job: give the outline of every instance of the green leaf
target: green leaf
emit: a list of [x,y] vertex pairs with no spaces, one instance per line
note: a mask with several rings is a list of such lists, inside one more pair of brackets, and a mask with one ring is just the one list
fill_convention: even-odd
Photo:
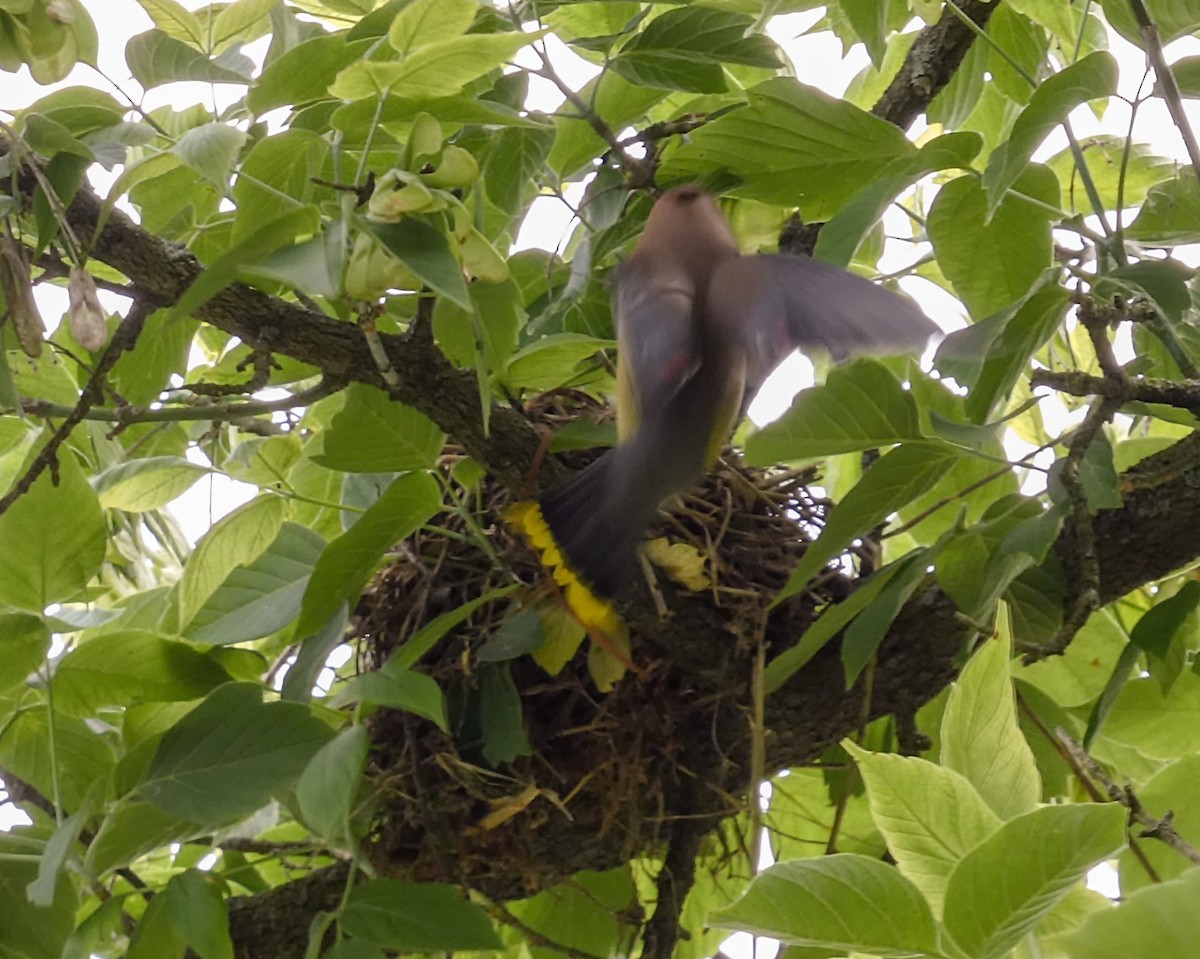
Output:
[[412,473],[397,478],[347,532],[327,546],[318,559],[304,596],[296,636],[305,636],[321,628],[342,604],[356,599],[384,552],[409,535],[437,512],[443,504],[435,479],[424,473]]
[[1024,13],[1008,5],[997,7],[994,15],[988,20],[987,31],[995,45],[988,49],[987,68],[997,89],[1010,99],[1019,103],[1027,103],[1038,87],[1037,79],[1042,72],[1047,45],[1047,38],[1044,31]]
[[441,689],[432,677],[401,667],[394,658],[379,669],[361,674],[342,686],[331,701],[331,705],[340,706],[353,702],[366,703],[405,711],[431,720],[444,732],[449,732],[445,698]]
[[[1190,840],[1200,828],[1200,792],[1196,788],[1200,771],[1200,755],[1191,755],[1165,766],[1137,787],[1137,799],[1150,816],[1158,818],[1169,816],[1171,824],[1177,834]],[[1127,850],[1121,854],[1119,865],[1122,894],[1126,895],[1160,880],[1164,881],[1177,878],[1191,868],[1189,860],[1164,843],[1139,843],[1139,856]],[[1152,867],[1157,878],[1152,879],[1147,875],[1146,862]]]
[[569,382],[579,374],[580,365],[596,357],[597,352],[614,347],[614,341],[573,333],[559,333],[543,337],[523,347],[512,355],[502,379],[510,388],[538,393],[549,391]]
[[498,949],[501,945],[485,912],[478,906],[466,900],[452,886],[435,883],[408,883],[380,877],[356,886],[351,890],[341,915],[341,925],[347,933],[386,948],[418,952]]
[[[1023,298],[1051,264],[1052,243],[1049,223],[1054,213],[1007,192],[989,218],[988,197],[977,177],[966,175],[942,185],[930,209],[927,228],[940,268],[973,317],[981,319]],[[1047,168],[1030,164],[1012,185],[1018,192],[1056,208],[1060,198],[1057,181]]]
[[1200,241],[1200,184],[1193,175],[1184,174],[1149,188],[1145,202],[1137,216],[1126,231],[1128,238],[1150,245],[1172,246]]
[[881,64],[886,51],[886,39],[888,32],[888,3],[877,0],[841,0],[839,7],[858,37],[864,44],[872,62],[877,66]]
[[1172,596],[1157,603],[1145,613],[1131,631],[1130,640],[1135,646],[1160,659],[1165,658],[1177,633],[1200,603],[1200,582],[1189,580]]
[[[320,629],[300,638],[299,651],[284,677],[281,692],[282,699],[297,702],[309,702],[312,698],[317,677],[333,651],[343,644],[349,618],[347,605],[343,604]],[[315,691],[323,695],[322,690]]]
[[1150,886],[1124,899],[1115,909],[1099,910],[1091,915],[1080,928],[1059,941],[1069,959],[1192,959],[1200,933],[1200,911],[1195,907],[1200,900],[1200,869],[1193,869],[1179,880]]
[[282,526],[287,508],[286,501],[274,496],[259,496],[225,516],[208,530],[187,560],[182,577],[177,587],[177,598],[179,623],[188,624],[236,566],[251,563],[274,541]]
[[472,306],[461,266],[452,251],[445,235],[425,221],[409,216],[396,223],[382,223],[363,218],[359,223],[381,242],[386,249],[434,291],[447,297],[468,311]]
[[342,69],[329,87],[329,93],[338,99],[351,100],[376,96],[394,89],[402,92],[406,97],[421,98],[447,97],[459,93],[465,85],[509,61],[520,49],[544,35],[544,31],[525,32],[513,31],[493,34],[469,34],[424,45],[399,62],[357,61]]
[[940,446],[916,443],[897,447],[877,460],[829,514],[819,538],[808,546],[774,603],[795,594],[855,539],[881,524],[891,514],[938,481],[953,465],[960,455],[957,451]]
[[205,39],[205,32],[196,15],[188,10],[175,0],[138,0],[139,4],[151,18],[157,27],[177,39],[184,40],[198,47],[203,47]]
[[975,959],[998,959],[1011,951],[1094,866],[1121,848],[1125,841],[1125,810],[1116,803],[1104,805],[1082,804],[1043,807],[1006,822],[1000,829],[969,852],[950,876],[944,907],[945,927],[960,948]]
[[42,665],[51,642],[50,630],[40,617],[20,613],[0,616],[0,694],[23,682]]
[[328,99],[328,87],[343,68],[359,60],[374,41],[365,39],[349,42],[343,32],[315,37],[302,42],[271,61],[251,89],[246,100],[247,106],[256,117],[280,106],[292,106],[297,109],[313,100]]
[[814,257],[845,268],[852,261],[859,246],[879,221],[887,209],[905,189],[912,185],[919,174],[911,173],[877,179],[866,185],[822,227],[813,253]]
[[479,662],[505,662],[535,651],[545,643],[546,635],[539,612],[533,608],[527,608],[502,621],[499,627],[478,650],[476,657]]
[[348,822],[354,800],[358,791],[371,742],[367,728],[353,724],[323,746],[312,758],[297,783],[296,797],[303,820],[316,834],[343,843],[348,837]]
[[104,556],[107,531],[99,503],[73,453],[67,449],[60,453],[57,484],[51,470],[44,471],[31,488],[0,516],[0,598],[0,604],[40,613],[50,603],[72,599],[82,591],[99,569]]
[[531,898],[509,903],[507,907],[523,926],[559,946],[598,956],[619,954],[624,937],[629,934],[629,927],[624,921],[624,911],[636,905],[634,883],[627,865],[601,873],[585,871],[574,874],[569,881],[552,887]]
[[282,629],[299,614],[302,597],[315,563],[326,543],[321,536],[296,523],[285,522],[273,542],[253,562],[235,567],[189,621],[182,626],[187,638],[197,642],[220,644],[240,643],[268,636]]
[[210,471],[206,468],[180,457],[147,457],[116,464],[98,475],[93,482],[101,507],[138,513],[159,509],[174,500]]
[[262,222],[278,215],[282,193],[299,202],[310,202],[316,189],[311,178],[328,174],[325,168],[329,154],[329,145],[312,131],[293,129],[259,139],[246,154],[239,166],[239,175],[233,186],[233,200],[237,208],[232,237],[233,242],[239,242],[254,231]]
[[991,156],[983,176],[983,184],[988,196],[988,218],[994,214],[1010,188],[1026,169],[1034,152],[1051,131],[1065,120],[1072,109],[1089,100],[1109,97],[1115,94],[1118,70],[1115,59],[1107,52],[1101,51],[1086,56],[1040,83],[1014,125],[1009,136]]
[[1002,819],[1009,819],[1036,807],[1041,795],[1041,784],[1033,754],[1017,723],[1015,698],[1009,673],[1010,649],[1007,641],[989,640],[981,644],[952,688],[942,721],[941,736],[941,761],[944,766],[963,775]]
[[190,869],[171,878],[161,895],[166,904],[165,909],[168,923],[175,934],[202,959],[234,959],[233,943],[230,937],[228,909],[216,880],[195,869]]
[[464,34],[473,21],[480,7],[472,0],[415,0],[401,8],[388,29],[388,40],[391,46],[402,55],[407,55],[424,46],[456,38]]
[[380,389],[357,383],[346,388],[344,406],[334,417],[324,436],[324,451],[312,458],[326,468],[347,472],[382,473],[432,469],[444,446],[445,434],[432,420],[412,407],[396,402]]
[[55,886],[54,900],[49,908],[37,907],[29,901],[26,894],[27,885],[36,880],[38,869],[37,858],[44,853],[45,843],[34,831],[24,827],[17,827],[10,832],[0,831],[0,914],[5,918],[0,924],[0,950],[21,959],[60,959],[64,945],[75,925],[75,912],[79,904],[78,895],[73,884],[66,875],[60,874]]
[[231,678],[218,664],[189,645],[139,630],[110,632],[85,642],[64,656],[55,672],[56,706],[69,716],[98,716],[103,707],[148,702],[178,702],[198,699]]
[[[662,91],[656,88],[630,83],[611,71],[606,71],[578,91],[585,101],[591,103],[597,114],[605,118],[611,127],[619,129],[645,115],[646,111],[662,100]],[[569,116],[560,116],[555,119],[556,138],[548,160],[550,167],[565,179],[591,164],[594,157],[607,148],[603,141],[590,125]]]
[[199,324],[194,321],[185,320],[166,322],[167,313],[159,311],[148,319],[156,334],[139,338],[133,350],[122,354],[113,369],[114,386],[124,398],[133,405],[148,405],[167,387],[172,374],[183,374],[187,367],[188,355]]
[[172,150],[186,165],[223,191],[232,173],[235,160],[246,138],[246,133],[226,124],[214,122],[190,129],[173,145]]
[[401,646],[388,662],[397,669],[411,669],[451,629],[461,623],[472,613],[482,605],[503,598],[518,588],[518,583],[491,590],[450,611],[441,614],[424,626]]
[[1056,283],[1048,283],[1035,291],[1014,309],[1003,310],[962,330],[951,333],[939,345],[935,362],[938,369],[953,376],[962,384],[972,388],[964,409],[973,422],[984,423],[1009,402],[1014,388],[1026,370],[1030,357],[1048,341],[1061,324],[1070,305],[1070,293]]
[[151,804],[137,798],[127,797],[108,811],[86,854],[85,863],[88,869],[100,875],[125,865],[169,843],[185,841],[207,832],[206,827],[167,815]]
[[777,864],[758,874],[742,898],[711,916],[711,924],[778,939],[786,943],[887,957],[938,952],[936,928],[929,906],[918,890],[893,867],[859,855],[839,854],[808,860],[799,860]]
[[918,549],[899,560],[903,567],[850,624],[843,639],[842,656],[846,689],[851,688],[873,655],[900,611],[927,575],[926,570],[937,554],[937,547],[931,549]]
[[[1124,136],[1097,134],[1079,142],[1084,161],[1106,209],[1125,208],[1143,204],[1149,189],[1172,176],[1176,169],[1176,161],[1153,153],[1145,144],[1129,143]],[[1091,214],[1092,208],[1083,185],[1074,154],[1068,146],[1046,163],[1054,171],[1063,187],[1064,197],[1070,211]]]
[[521,696],[512,678],[510,662],[486,664],[481,670],[480,720],[484,735],[483,752],[486,761],[493,766],[503,765],[523,756],[532,755],[532,749],[525,728]]
[[773,423],[751,435],[747,442],[747,461],[756,466],[863,450],[922,438],[917,408],[911,393],[905,390],[887,367],[877,360],[864,358],[831,370],[825,384],[802,391],[796,396],[789,411]]
[[213,47],[218,47],[232,40],[268,16],[277,4],[277,0],[234,0],[217,14],[211,30]]
[[[906,566],[901,560],[877,571],[863,583],[847,598],[839,603],[827,606],[815,623],[808,628],[795,645],[785,650],[769,662],[764,673],[764,687],[767,695],[777,690],[830,640],[875,600],[896,574]],[[800,590],[804,584],[798,584],[791,593],[781,592],[778,602]]]
[[[1194,33],[1200,26],[1200,4],[1193,0],[1143,0],[1160,39],[1164,44],[1184,35]],[[1145,41],[1127,0],[1101,0],[1105,18],[1116,31],[1136,46],[1141,47]]]
[[219,64],[187,44],[158,29],[154,29],[131,38],[126,45],[125,58],[131,74],[143,88],[148,90],[164,84],[179,81],[193,81],[209,83],[222,83],[249,84],[250,78]]
[[328,726],[311,716],[307,707],[287,702],[262,703],[262,687],[254,683],[229,683],[219,687],[163,736],[139,793],[165,813],[194,822],[221,824],[256,811],[276,793],[296,780],[321,746],[333,736]]
[[1184,671],[1165,694],[1154,678],[1134,678],[1127,683],[1113,707],[1104,728],[1104,736],[1133,747],[1146,756],[1158,759],[1175,759],[1200,751],[1200,676],[1191,671]]
[[535,187],[536,180],[545,165],[555,139],[555,132],[552,127],[510,127],[500,131],[487,155],[483,167],[483,178],[488,196],[501,209],[514,212],[523,208],[523,200]]
[[335,222],[319,235],[297,244],[279,249],[257,262],[243,266],[243,272],[249,277],[277,281],[313,297],[334,297],[338,290],[345,231],[343,222]]
[[800,203],[805,220],[826,220],[865,186],[882,177],[907,172],[916,161],[918,151],[897,127],[849,104],[787,78],[775,78],[747,91],[748,106],[725,114],[691,133],[689,141],[669,156],[662,168],[663,179],[697,179],[723,168],[740,179],[737,196],[790,206]]
[[969,782],[956,772],[920,758],[869,752],[845,740],[842,745],[856,761],[866,787],[872,815],[901,873],[919,889],[929,903],[935,918],[941,918],[947,885],[952,871],[970,850],[997,831],[1002,823]]
[[696,4],[667,10],[650,21],[626,43],[610,66],[630,53],[655,50],[674,51],[696,59],[769,69],[778,68],[781,64],[773,43],[763,35],[753,33],[755,23],[753,17]]
[[36,879],[27,885],[26,894],[29,902],[40,908],[52,907],[67,859],[73,852],[81,830],[88,818],[89,806],[85,807],[63,820],[46,844],[39,863]]
[[264,223],[242,240],[230,246],[199,275],[184,292],[171,311],[170,318],[173,322],[197,310],[227,286],[234,282],[243,268],[258,262],[277,250],[291,243],[297,236],[316,232],[319,216],[317,208],[308,206],[291,209]]

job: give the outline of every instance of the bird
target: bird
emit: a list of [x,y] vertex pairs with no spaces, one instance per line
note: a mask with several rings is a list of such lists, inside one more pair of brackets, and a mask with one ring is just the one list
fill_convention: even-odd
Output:
[[585,625],[609,633],[619,621],[611,604],[637,561],[636,550],[664,499],[691,488],[709,469],[760,386],[779,363],[795,349],[826,352],[837,362],[857,353],[897,353],[919,350],[938,329],[911,301],[836,266],[804,256],[784,254],[742,254],[731,228],[712,196],[696,184],[667,189],[654,204],[634,252],[616,269],[615,302],[618,359],[616,380],[617,444],[573,477],[535,500],[523,500],[509,507],[504,519],[527,539],[564,592],[568,606]]

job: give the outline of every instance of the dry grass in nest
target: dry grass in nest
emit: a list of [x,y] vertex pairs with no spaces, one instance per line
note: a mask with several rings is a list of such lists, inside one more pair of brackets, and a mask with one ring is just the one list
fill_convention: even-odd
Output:
[[[680,788],[706,794],[698,805],[713,822],[739,809],[734,795],[746,781],[747,741],[731,744],[715,733],[718,724],[737,727],[739,741],[746,738],[745,672],[722,688],[706,687],[633,636],[633,658],[641,674],[628,676],[608,695],[595,691],[582,650],[557,676],[550,677],[526,655],[510,663],[531,754],[492,769],[484,759],[480,726],[481,668],[473,655],[522,604],[531,602],[546,578],[524,544],[495,519],[511,496],[486,478],[480,490],[464,493],[438,521],[397,546],[395,562],[382,572],[359,605],[355,623],[365,669],[376,668],[431,620],[517,579],[530,588],[482,605],[445,636],[419,664],[447,693],[454,737],[447,736],[425,719],[384,709],[372,718],[374,772],[380,803],[369,848],[376,869],[415,878],[458,881],[505,900],[538,891],[581,868],[603,869],[652,848],[678,814]],[[704,593],[688,593],[656,573],[654,589],[672,612],[694,603],[733,635],[729,655],[749,662],[751,642],[766,605],[784,582],[823,517],[826,503],[808,492],[812,471],[758,473],[725,456],[697,488],[660,517],[652,533],[692,544],[710,559],[714,582]],[[697,747],[710,748],[710,738],[728,772],[725,783],[693,782]],[[566,456],[577,467],[596,455],[589,451]]]

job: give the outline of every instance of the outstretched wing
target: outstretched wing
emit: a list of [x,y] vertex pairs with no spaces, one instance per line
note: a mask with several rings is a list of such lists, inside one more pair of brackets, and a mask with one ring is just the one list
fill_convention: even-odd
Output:
[[710,316],[731,341],[740,341],[747,354],[746,398],[751,398],[768,375],[793,349],[826,351],[837,361],[858,353],[898,353],[919,350],[939,328],[911,302],[889,290],[832,265],[806,257],[779,254],[746,256],[724,262],[714,273],[709,294]]

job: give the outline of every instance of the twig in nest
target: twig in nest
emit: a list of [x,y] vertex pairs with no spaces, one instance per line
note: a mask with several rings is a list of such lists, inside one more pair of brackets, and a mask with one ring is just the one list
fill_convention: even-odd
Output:
[[655,607],[656,612],[660,619],[668,619],[671,615],[671,611],[667,605],[661,589],[658,584],[657,576],[654,571],[653,566],[643,549],[639,548],[637,554],[646,585]]
[[1060,727],[1055,730],[1056,736],[1073,759],[1094,779],[1100,783],[1111,800],[1119,803],[1129,809],[1130,819],[1146,827],[1139,835],[1143,837],[1158,839],[1194,864],[1200,864],[1200,851],[1182,838],[1176,831],[1172,823],[1173,814],[1169,811],[1160,819],[1150,816],[1145,810],[1130,786],[1119,787],[1108,775],[1101,765],[1093,759],[1067,731]]

